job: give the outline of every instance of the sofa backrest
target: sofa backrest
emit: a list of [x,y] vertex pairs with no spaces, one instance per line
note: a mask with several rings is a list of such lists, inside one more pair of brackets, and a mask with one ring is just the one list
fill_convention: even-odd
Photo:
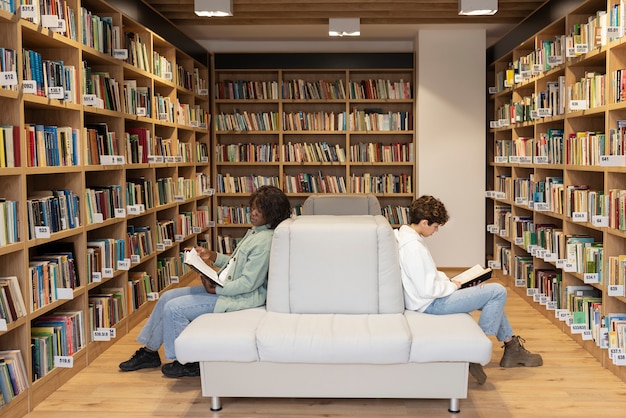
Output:
[[284,221],[275,229],[271,250],[267,299],[267,311],[292,313],[343,313],[360,314],[396,313],[404,312],[404,303],[396,240],[392,228],[382,215],[349,215],[345,216],[325,215],[302,215]]
[[309,196],[303,204],[302,211],[303,215],[381,215],[381,208],[379,202],[375,195],[371,194],[318,194]]

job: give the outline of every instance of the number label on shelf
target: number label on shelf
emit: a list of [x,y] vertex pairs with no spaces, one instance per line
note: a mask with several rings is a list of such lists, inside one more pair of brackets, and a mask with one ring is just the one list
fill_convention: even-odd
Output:
[[609,217],[607,216],[597,215],[593,215],[592,218],[592,224],[597,227],[608,227],[609,225]]
[[192,233],[196,234],[200,234],[202,232],[202,228],[200,227],[192,227]]
[[488,266],[489,267],[493,269],[497,269],[497,270],[501,269],[501,264],[499,261],[493,260],[489,260],[487,264]]
[[208,89],[199,89],[198,94],[203,96],[207,96],[209,94]]
[[552,116],[552,108],[540,108],[538,109],[537,110],[537,115],[540,117],[548,117]]
[[136,114],[137,116],[141,116],[143,117],[147,116],[147,111],[145,107],[137,107],[136,110]]
[[32,18],[36,18],[37,16],[37,10],[35,9],[35,5],[31,4],[22,4],[20,7],[20,17],[25,19]]
[[545,202],[534,202],[534,209],[537,211],[549,211],[550,209],[549,204]]
[[65,368],[73,368],[73,357],[71,356],[54,356],[54,367]]
[[599,283],[600,283],[599,277],[598,273],[584,273],[584,283],[588,284]]
[[4,72],[0,72],[0,84],[4,86],[16,86],[18,83],[18,77],[16,71],[2,71]]
[[586,329],[582,331],[581,336],[582,336],[582,340],[589,341],[593,339],[592,332],[591,330],[587,329]]
[[128,205],[126,211],[127,209],[127,213],[131,215],[139,215],[141,212],[139,205]]
[[589,48],[587,44],[586,43],[584,44],[575,44],[574,46],[574,50],[577,55],[580,54],[585,54],[589,52]]
[[130,259],[132,264],[135,264],[140,263],[141,259],[140,255],[134,254],[132,254]]
[[572,215],[572,220],[575,222],[587,222],[588,220],[588,213],[586,212],[573,212]]
[[609,285],[608,288],[608,295],[611,296],[625,296],[624,292],[625,288],[624,285]]
[[22,83],[22,89],[23,93],[28,94],[37,94],[37,84],[35,80],[24,80]]
[[548,156],[535,156],[534,159],[534,163],[537,164],[548,164],[548,160],[549,162]]
[[65,97],[64,88],[61,86],[51,86],[49,87],[48,88],[48,96],[50,99],[54,99],[63,100]]
[[92,335],[94,341],[110,341],[110,329],[108,328],[97,328],[97,329],[93,331]]
[[126,209],[122,208],[115,208],[114,210],[115,218],[126,218]]
[[35,229],[35,238],[41,239],[45,239],[50,238],[51,234],[50,233],[50,228],[47,226],[36,226]]
[[117,269],[120,270],[128,271],[130,269],[131,265],[131,259],[127,258],[126,258],[122,260],[117,260]]
[[0,332],[4,332],[8,330],[7,325],[6,319],[2,318],[0,318]]
[[173,243],[171,239],[164,239],[163,242],[164,246],[169,247],[173,245]]
[[580,110],[584,110],[588,109],[588,104],[587,100],[570,100],[569,105],[569,109],[573,111]]
[[117,59],[124,60],[128,59],[128,50],[126,49],[113,49],[113,57]]
[[168,71],[163,73],[163,77],[165,80],[172,81],[173,79],[172,72]]
[[555,310],[557,306],[557,302],[555,301],[548,301],[546,304],[546,309],[549,310]]
[[557,66],[563,64],[563,57],[559,55],[554,55],[552,56],[548,56],[547,59],[547,63],[552,67]]
[[147,294],[147,300],[150,301],[155,301],[159,299],[159,293],[157,292],[151,292]]
[[103,268],[102,275],[103,278],[113,278],[114,276],[114,269],[112,268]]
[[626,156],[624,155],[604,155],[600,156],[600,166],[608,167],[613,166],[617,166],[619,167],[626,166]]
[[102,273],[100,272],[91,272],[91,274],[92,282],[97,283],[101,282],[102,280]]
[[175,234],[174,238],[175,242],[182,242],[184,240],[184,236],[180,234]]
[[165,249],[165,245],[162,243],[157,243],[156,246],[157,251],[164,251]]
[[570,326],[570,330],[572,334],[582,334],[586,329],[587,331],[587,325],[585,324],[571,324]]
[[570,262],[566,260],[563,264],[563,265],[562,269],[566,272],[577,272],[576,264],[572,262]]
[[164,163],[164,157],[159,155],[149,155],[148,158],[148,163]]
[[179,277],[180,276],[171,276],[170,280],[172,284],[173,283],[178,283],[180,282]]
[[57,295],[59,299],[68,300],[69,300],[73,299],[74,295],[73,290],[72,288],[57,288]]

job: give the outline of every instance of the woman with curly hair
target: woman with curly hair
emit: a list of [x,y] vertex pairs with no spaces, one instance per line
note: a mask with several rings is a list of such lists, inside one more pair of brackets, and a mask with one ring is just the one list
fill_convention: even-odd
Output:
[[289,200],[281,190],[273,186],[261,186],[250,196],[251,221],[252,225],[230,256],[200,247],[195,248],[201,258],[219,268],[218,274],[224,286],[217,286],[206,277],[201,276],[202,286],[197,286],[172,289],[163,293],[137,339],[143,346],[128,360],[118,366],[123,371],[133,371],[141,369],[159,367],[161,362],[158,350],[163,343],[166,358],[175,361],[163,365],[161,371],[167,377],[199,376],[199,363],[182,364],[176,361],[174,341],[191,321],[202,314],[242,310],[265,305],[271,244],[274,230],[282,221],[290,217],[291,211]]

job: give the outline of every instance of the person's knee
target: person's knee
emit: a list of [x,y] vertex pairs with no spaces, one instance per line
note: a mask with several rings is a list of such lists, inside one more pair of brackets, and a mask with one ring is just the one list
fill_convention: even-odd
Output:
[[506,299],[507,295],[507,291],[506,287],[499,283],[491,283],[489,284],[493,286],[493,291],[495,296]]

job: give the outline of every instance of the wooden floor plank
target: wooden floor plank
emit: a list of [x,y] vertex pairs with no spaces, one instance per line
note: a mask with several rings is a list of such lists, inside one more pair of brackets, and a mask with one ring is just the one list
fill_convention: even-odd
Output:
[[412,416],[481,418],[508,417],[624,417],[626,409],[626,384],[600,365],[597,360],[516,294],[510,290],[507,311],[514,330],[524,338],[528,349],[543,355],[544,366],[536,368],[522,368],[502,369],[498,364],[503,352],[500,343],[493,339],[494,345],[492,361],[485,369],[489,380],[481,387],[470,378],[468,399],[461,400],[461,415],[447,413],[448,400],[372,399],[222,399],[223,410],[217,414],[210,411],[210,400],[201,396],[199,378],[169,379],[163,377],[158,369],[127,373],[119,372],[117,365],[128,358],[139,346],[134,340],[142,325],[134,329],[34,409],[26,418],[205,417],[252,417],[268,418],[339,417],[407,417]]

